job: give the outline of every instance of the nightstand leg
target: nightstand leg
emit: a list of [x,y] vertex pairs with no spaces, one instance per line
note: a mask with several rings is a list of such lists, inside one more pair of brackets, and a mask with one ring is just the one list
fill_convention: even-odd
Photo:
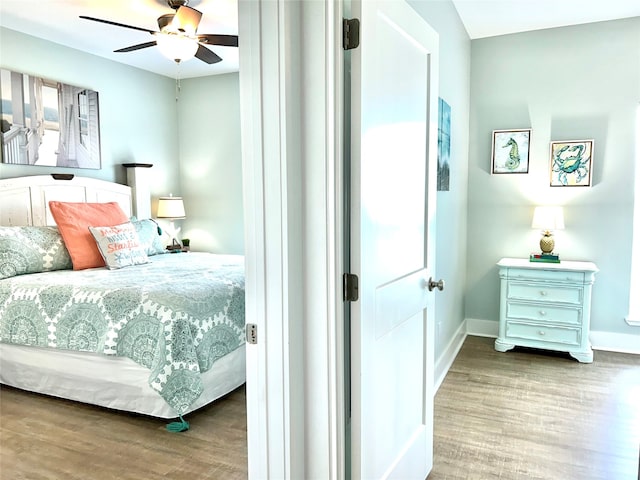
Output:
[[593,352],[591,348],[590,347],[588,351],[570,352],[569,352],[571,356],[577,360],[582,363],[592,363],[593,361]]
[[516,346],[513,344],[507,343],[498,338],[495,341],[494,347],[496,351],[503,352],[505,352],[514,348]]

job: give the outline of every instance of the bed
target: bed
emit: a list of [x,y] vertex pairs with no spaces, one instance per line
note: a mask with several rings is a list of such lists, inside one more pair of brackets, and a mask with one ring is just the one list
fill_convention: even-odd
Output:
[[[17,388],[120,410],[167,418],[182,416],[211,402],[245,383],[244,298],[244,260],[242,256],[201,253],[166,253],[149,232],[158,228],[150,219],[135,219],[130,187],[97,180],[77,177],[61,181],[46,175],[0,180],[0,382]],[[66,258],[73,250],[65,241],[63,223],[56,224],[51,207],[57,203],[116,204],[127,218],[126,228],[136,231],[135,238],[140,240],[144,261],[121,268],[111,268],[111,262],[104,256],[107,266],[76,269],[76,257]],[[15,260],[36,243],[42,253],[21,263]],[[2,264],[2,256],[11,254],[14,262]],[[43,268],[21,267],[32,264],[42,261]],[[22,268],[19,273],[7,271]]]

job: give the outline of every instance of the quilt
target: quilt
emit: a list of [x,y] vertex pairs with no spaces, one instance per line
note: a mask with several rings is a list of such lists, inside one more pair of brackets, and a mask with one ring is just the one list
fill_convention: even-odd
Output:
[[185,253],[150,256],[150,263],[114,270],[98,268],[79,271],[67,270],[23,275],[0,280],[0,342],[98,353],[126,357],[149,369],[149,383],[180,416],[203,392],[201,373],[209,370],[217,360],[244,344],[245,305],[244,298],[244,258],[240,256],[192,252]]

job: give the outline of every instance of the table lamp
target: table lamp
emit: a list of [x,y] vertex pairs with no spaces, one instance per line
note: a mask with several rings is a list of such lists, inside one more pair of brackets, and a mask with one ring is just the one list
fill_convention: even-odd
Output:
[[172,246],[177,247],[181,246],[177,240],[177,236],[181,227],[175,228],[174,220],[186,218],[183,200],[182,197],[175,197],[171,195],[167,197],[160,197],[158,202],[157,213],[157,218],[170,219],[170,225],[167,231],[172,240]]

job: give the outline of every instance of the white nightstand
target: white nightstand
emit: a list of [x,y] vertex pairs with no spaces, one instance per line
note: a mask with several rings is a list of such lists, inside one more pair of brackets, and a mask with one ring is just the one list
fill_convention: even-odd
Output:
[[495,342],[495,349],[504,352],[518,346],[530,347],[568,352],[580,362],[590,363],[594,360],[589,338],[591,295],[592,285],[598,269],[594,263],[565,261],[558,263],[543,263],[531,262],[527,259],[504,258],[498,262],[500,279],[500,314],[499,335]]

